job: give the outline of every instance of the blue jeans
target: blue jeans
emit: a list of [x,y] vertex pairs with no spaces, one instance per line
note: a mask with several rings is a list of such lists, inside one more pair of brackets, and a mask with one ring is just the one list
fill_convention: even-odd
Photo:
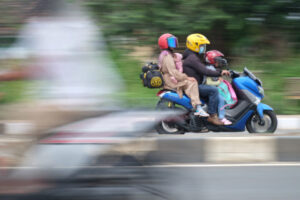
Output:
[[218,99],[219,97],[218,109],[218,113],[219,119],[223,119],[225,116],[225,108],[222,109],[222,108],[225,104],[225,101],[223,96],[219,94]]
[[200,98],[206,100],[204,101],[208,102],[208,113],[210,114],[214,114],[218,113],[219,95],[219,93],[217,87],[213,86],[205,85],[200,84],[199,87]]

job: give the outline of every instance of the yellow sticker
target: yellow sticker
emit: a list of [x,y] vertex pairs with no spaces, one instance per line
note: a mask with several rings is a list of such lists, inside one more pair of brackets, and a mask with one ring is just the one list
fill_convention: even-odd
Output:
[[152,87],[160,87],[162,84],[162,79],[159,77],[154,77],[152,78],[150,83]]

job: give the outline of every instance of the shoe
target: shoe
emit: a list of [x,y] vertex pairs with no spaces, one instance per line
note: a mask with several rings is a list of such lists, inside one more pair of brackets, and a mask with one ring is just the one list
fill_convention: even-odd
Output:
[[225,118],[221,119],[221,120],[224,124],[225,125],[231,125],[232,123],[232,122]]
[[209,114],[203,110],[202,106],[201,105],[197,105],[196,111],[195,111],[194,115],[199,115],[201,117],[209,117]]
[[218,114],[211,114],[207,119],[207,121],[215,125],[219,125],[217,126],[221,125],[223,125],[225,124],[221,121],[219,119],[217,115]]

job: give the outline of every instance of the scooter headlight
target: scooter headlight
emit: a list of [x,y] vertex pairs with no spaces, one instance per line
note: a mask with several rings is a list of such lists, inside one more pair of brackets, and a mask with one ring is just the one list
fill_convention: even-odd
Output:
[[255,97],[255,99],[254,104],[257,105],[261,102],[261,99],[259,97]]
[[264,89],[260,86],[258,86],[258,90],[261,95],[264,96]]

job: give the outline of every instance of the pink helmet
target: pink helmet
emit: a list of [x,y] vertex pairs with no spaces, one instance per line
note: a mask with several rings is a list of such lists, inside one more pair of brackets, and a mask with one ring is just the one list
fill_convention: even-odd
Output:
[[176,37],[173,35],[169,33],[164,33],[166,34],[161,35],[158,40],[158,44],[161,50],[162,49],[169,49],[167,48],[171,47],[173,48],[178,46],[178,42]]
[[207,51],[205,55],[205,58],[206,62],[210,63],[211,64],[215,64],[215,58],[218,57],[223,57],[224,55],[224,54],[217,50],[209,50],[211,51]]

